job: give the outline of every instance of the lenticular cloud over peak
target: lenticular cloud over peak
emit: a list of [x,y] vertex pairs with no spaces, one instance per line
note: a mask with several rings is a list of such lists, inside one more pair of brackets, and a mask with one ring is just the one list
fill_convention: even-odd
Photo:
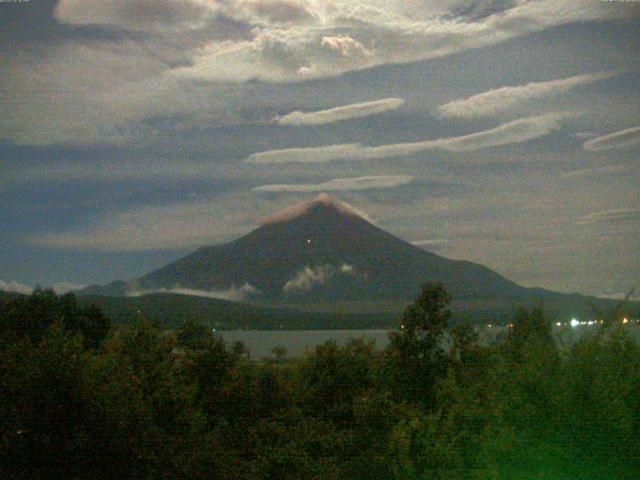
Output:
[[310,211],[314,207],[320,205],[335,209],[340,213],[349,216],[359,217],[368,221],[371,221],[367,214],[348,204],[328,194],[323,192],[313,200],[301,202],[288,207],[262,218],[259,223],[262,225],[287,222],[303,215]]

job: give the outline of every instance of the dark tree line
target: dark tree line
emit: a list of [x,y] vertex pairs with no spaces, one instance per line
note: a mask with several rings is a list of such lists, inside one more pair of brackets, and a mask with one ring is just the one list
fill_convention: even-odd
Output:
[[640,348],[625,330],[611,323],[567,347],[559,347],[551,334],[551,325],[541,309],[521,310],[507,334],[493,342],[481,342],[475,329],[462,325],[449,329],[448,295],[440,285],[427,285],[399,321],[403,327],[391,335],[389,346],[382,351],[366,340],[353,340],[343,347],[329,341],[303,357],[288,359],[282,351],[273,360],[253,361],[241,344],[227,345],[202,326],[189,322],[176,331],[164,332],[147,323],[109,328],[110,322],[97,308],[80,306],[71,294],[60,297],[45,291],[0,304],[0,475],[5,478],[119,478],[310,479],[633,479],[640,470]]

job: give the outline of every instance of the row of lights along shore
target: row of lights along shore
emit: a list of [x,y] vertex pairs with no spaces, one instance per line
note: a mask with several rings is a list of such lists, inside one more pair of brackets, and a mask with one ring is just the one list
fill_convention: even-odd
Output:
[[[580,321],[576,318],[572,318],[570,322],[556,322],[555,325],[557,327],[565,327],[569,326],[573,328],[580,326],[591,326],[605,323],[604,320],[598,320]],[[629,319],[625,317],[619,322],[624,325],[636,324],[640,324],[640,319]],[[487,328],[501,327],[502,325],[487,324]],[[512,329],[514,324],[510,323],[505,326]]]

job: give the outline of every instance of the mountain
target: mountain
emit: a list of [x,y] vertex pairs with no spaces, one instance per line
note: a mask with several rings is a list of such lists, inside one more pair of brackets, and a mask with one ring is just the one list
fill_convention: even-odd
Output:
[[553,309],[575,315],[586,310],[590,302],[596,303],[605,301],[578,295],[567,295],[536,288],[522,287],[486,267],[472,262],[448,259],[413,245],[375,226],[362,214],[348,205],[323,194],[314,200],[293,206],[264,219],[261,226],[235,241],[224,244],[204,247],[168,265],[129,282],[120,281],[101,287],[95,285],[84,290],[83,294],[120,296],[159,292],[183,293],[272,305],[291,305],[309,310],[356,311],[363,309],[371,311],[382,308],[397,312],[418,295],[420,286],[428,281],[442,282],[455,299],[454,308],[462,314],[490,316],[502,313],[511,314],[518,306],[542,302]]

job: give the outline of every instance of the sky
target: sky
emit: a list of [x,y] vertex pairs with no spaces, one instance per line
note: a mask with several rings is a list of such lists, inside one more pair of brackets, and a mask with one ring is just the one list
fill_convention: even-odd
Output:
[[496,0],[79,0],[34,0],[0,5],[0,288],[24,290],[35,285],[54,285],[61,291],[78,286],[135,278],[203,246],[228,242],[257,227],[262,216],[326,192],[364,212],[379,228],[446,257],[476,261],[525,286],[598,295],[616,295],[640,286],[640,3],[632,1]]

